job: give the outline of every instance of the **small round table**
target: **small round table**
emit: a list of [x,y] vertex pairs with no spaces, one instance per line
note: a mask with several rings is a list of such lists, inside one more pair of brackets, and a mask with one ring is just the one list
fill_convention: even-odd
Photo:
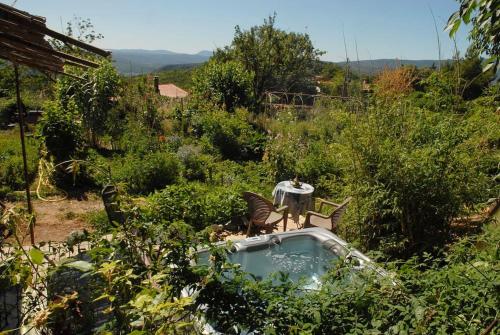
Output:
[[313,202],[312,195],[314,191],[314,187],[312,185],[302,182],[300,188],[294,187],[291,181],[281,181],[276,185],[272,193],[274,197],[274,204],[281,206],[287,205],[292,218],[298,227],[299,217],[300,213],[304,215],[307,210],[313,209]]

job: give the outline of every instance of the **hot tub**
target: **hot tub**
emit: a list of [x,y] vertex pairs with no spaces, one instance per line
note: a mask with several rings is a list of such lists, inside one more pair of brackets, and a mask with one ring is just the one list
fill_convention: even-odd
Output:
[[[371,267],[381,274],[383,271],[372,264],[370,259],[355,249],[348,247],[347,243],[336,235],[322,228],[308,228],[300,230],[252,237],[236,242],[227,257],[227,261],[240,265],[242,270],[252,275],[258,280],[269,278],[272,273],[282,272],[288,275],[289,280],[296,281],[302,280],[306,289],[317,289],[321,284],[320,279],[336,261],[341,258],[352,259],[355,263],[355,268]],[[201,250],[199,254],[199,263],[208,264],[209,250]]]
[[[235,242],[227,256],[229,262],[240,265],[242,270],[252,275],[258,280],[269,278],[271,274],[278,272],[286,273],[289,279],[300,283],[302,288],[306,290],[318,290],[321,286],[321,278],[334,264],[338,260],[343,258],[353,262],[353,271],[364,268],[372,269],[377,274],[383,276],[388,274],[378,267],[367,257],[355,249],[348,246],[346,242],[331,232],[322,228],[308,228],[300,230],[258,236]],[[203,317],[195,318],[195,326],[201,334],[220,335]],[[198,264],[209,264],[209,251],[202,248],[199,252]],[[194,291],[187,290],[183,293],[187,296],[197,295]],[[240,334],[251,334],[243,330]]]

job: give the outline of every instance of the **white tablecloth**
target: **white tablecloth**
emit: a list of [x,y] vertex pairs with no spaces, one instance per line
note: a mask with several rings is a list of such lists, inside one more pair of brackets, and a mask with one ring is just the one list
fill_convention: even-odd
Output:
[[291,214],[294,221],[298,222],[299,214],[304,214],[308,210],[313,209],[312,195],[314,191],[314,187],[306,183],[302,183],[301,187],[297,188],[293,186],[291,181],[282,181],[276,185],[272,193],[274,200],[274,204],[281,206],[288,205],[289,209],[289,213]]

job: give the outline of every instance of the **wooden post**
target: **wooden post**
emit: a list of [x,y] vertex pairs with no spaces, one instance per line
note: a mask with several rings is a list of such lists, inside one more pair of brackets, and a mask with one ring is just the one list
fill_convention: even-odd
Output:
[[[20,136],[22,149],[23,163],[25,184],[25,188],[27,201],[28,211],[33,216],[33,210],[31,201],[30,188],[28,176],[28,171],[26,149],[25,145],[24,126],[24,119],[23,108],[20,95],[18,66],[14,63],[15,78],[16,88],[16,96],[18,112],[18,118],[20,130]],[[29,229],[30,235],[31,244],[34,244],[34,221],[30,221]]]
[[154,89],[157,94],[160,94],[159,85],[159,78],[158,76],[154,76],[153,83],[154,81]]

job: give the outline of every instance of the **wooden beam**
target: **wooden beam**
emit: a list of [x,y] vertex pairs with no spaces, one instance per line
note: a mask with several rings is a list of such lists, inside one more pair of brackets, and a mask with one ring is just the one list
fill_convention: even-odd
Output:
[[76,46],[83,49],[99,55],[105,57],[109,57],[111,54],[111,52],[93,46],[72,38],[62,34],[55,31],[53,31],[45,27],[42,30],[45,34],[59,40]]
[[106,57],[110,56],[111,52],[98,48],[86,43],[49,29],[44,24],[45,20],[42,22],[29,14],[24,12],[24,13],[17,11],[12,7],[0,4],[0,14],[9,20],[16,21],[29,26],[35,30],[37,30],[42,33],[49,36],[64,42],[71,44],[88,51],[92,52],[101,56]]
[[11,53],[12,54],[6,54],[1,51],[0,52],[0,57],[1,57],[10,61],[14,63],[18,63],[21,64],[38,69],[42,69],[46,71],[50,71],[59,72],[63,71],[63,67],[58,67],[50,63],[41,62],[41,61],[25,57],[19,57]]
[[9,14],[11,14],[15,17],[23,19],[33,23],[41,25],[45,25],[46,19],[43,17],[30,14],[27,12],[19,10],[11,6],[10,6],[0,3],[0,12],[1,14],[9,16]]
[[29,29],[27,27],[20,24],[16,22],[12,22],[1,17],[0,18],[0,31],[10,33],[19,37],[26,38],[26,39],[36,41],[41,44],[49,44],[45,39],[45,35],[37,30]]
[[14,44],[9,41],[4,41],[0,36],[0,43],[3,47],[1,51],[5,54],[11,54],[15,57],[19,58],[27,58],[32,60],[36,62],[44,63],[48,63],[53,66],[58,67],[62,69],[63,65],[63,61],[55,56],[44,52],[40,52],[23,46]]
[[49,47],[44,46],[31,42],[7,33],[0,32],[0,39],[6,39],[15,43],[27,46],[34,49],[45,51],[46,53],[54,55],[59,57],[65,59],[91,67],[99,67],[99,64],[61,52],[53,49]]

